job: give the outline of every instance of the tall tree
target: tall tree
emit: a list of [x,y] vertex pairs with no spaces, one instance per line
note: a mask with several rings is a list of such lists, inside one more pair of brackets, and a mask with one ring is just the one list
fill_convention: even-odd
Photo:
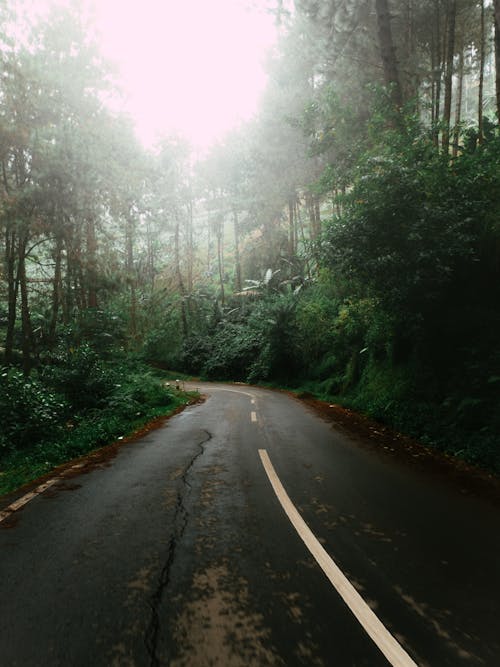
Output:
[[481,145],[484,139],[483,128],[483,115],[484,93],[484,79],[485,57],[485,9],[484,0],[480,0],[481,16],[479,46],[479,73],[478,96],[478,140]]
[[495,20],[499,23],[500,23],[500,0],[493,0],[493,8]]
[[451,120],[452,90],[453,73],[454,65],[455,41],[455,32],[457,4],[456,0],[448,0],[448,12],[447,21],[448,25],[447,32],[447,42],[445,78],[444,97],[443,120],[442,147],[443,151],[447,153],[449,149],[450,126]]
[[378,30],[380,50],[383,66],[385,83],[390,89],[393,102],[397,108],[401,108],[403,101],[401,86],[395,49],[392,35],[391,20],[389,9],[388,0],[375,0],[375,4],[378,26]]
[[494,0],[494,36],[495,58],[495,66],[496,100],[497,122],[500,123],[500,0]]
[[458,82],[456,94],[455,117],[455,126],[453,138],[453,143],[452,154],[455,159],[457,157],[459,148],[460,127],[462,112],[463,89],[464,75],[464,56],[463,49],[460,49],[459,54],[457,77],[458,77]]

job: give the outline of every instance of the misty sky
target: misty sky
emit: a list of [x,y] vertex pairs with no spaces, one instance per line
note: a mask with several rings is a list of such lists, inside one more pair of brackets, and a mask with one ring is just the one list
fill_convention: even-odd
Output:
[[274,18],[263,11],[248,11],[249,0],[90,0],[95,3],[97,19],[102,36],[102,51],[118,63],[123,84],[127,92],[127,109],[136,119],[139,135],[144,143],[151,143],[156,131],[180,131],[197,147],[204,148],[241,120],[250,117],[255,110],[265,83],[264,63],[266,53],[275,39]]

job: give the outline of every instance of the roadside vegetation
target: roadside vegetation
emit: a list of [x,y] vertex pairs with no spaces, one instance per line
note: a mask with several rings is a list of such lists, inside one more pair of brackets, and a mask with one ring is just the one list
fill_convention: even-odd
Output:
[[82,456],[100,447],[122,440],[137,430],[155,420],[169,415],[194,400],[194,395],[185,393],[166,381],[162,374],[153,371],[141,361],[128,356],[116,354],[102,358],[86,343],[77,348],[69,348],[46,359],[43,367],[31,373],[28,380],[21,370],[14,367],[0,369],[0,419],[2,426],[0,437],[0,494],[6,493],[48,472],[60,464]]
[[409,4],[383,1],[339,3],[302,1],[270,3],[281,25],[282,39],[269,63],[270,81],[259,114],[194,165],[188,147],[180,137],[164,137],[151,152],[138,145],[128,119],[107,109],[102,100],[116,93],[111,70],[97,53],[80,16],[61,9],[40,25],[24,25],[24,40],[18,40],[20,16],[2,6],[0,105],[0,215],[2,266],[0,277],[0,493],[67,459],[118,438],[188,399],[164,384],[161,368],[204,378],[284,385],[349,406],[435,447],[500,472],[500,130],[500,58],[500,3],[420,0]]

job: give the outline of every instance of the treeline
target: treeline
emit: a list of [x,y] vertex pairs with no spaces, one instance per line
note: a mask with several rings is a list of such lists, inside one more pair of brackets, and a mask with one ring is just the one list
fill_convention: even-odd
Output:
[[[73,10],[56,10],[41,20],[29,20],[23,3],[0,4],[0,224],[2,260],[0,274],[0,493],[63,460],[125,435],[136,426],[175,407],[182,399],[156,376],[136,353],[142,324],[154,308],[153,284],[165,213],[164,182],[174,178],[175,169],[160,149],[154,155],[146,153],[136,140],[131,120],[109,109],[117,107],[120,92],[114,81],[112,67],[102,58],[92,37],[92,25]],[[137,305],[139,283],[148,306],[141,310]],[[176,202],[168,200],[172,212]]]
[[[1,403],[13,406],[23,384],[48,391],[62,411],[51,411],[55,422],[71,421],[71,411],[92,416],[122,400],[117,371],[135,382],[146,362],[210,378],[282,383],[338,399],[423,439],[495,468],[500,469],[498,400],[500,381],[500,357],[495,344],[500,321],[499,119],[499,34],[495,3],[454,0],[348,0],[300,0],[269,4],[280,25],[281,40],[269,63],[270,80],[258,117],[229,136],[193,167],[188,147],[181,139],[166,138],[150,153],[138,146],[129,120],[109,110],[119,93],[108,65],[103,62],[81,17],[60,12],[20,32],[20,18],[2,9],[0,128],[2,267],[0,290],[0,322],[5,367]],[[68,392],[72,383],[90,393],[94,374],[107,386],[98,405],[78,406]],[[15,441],[7,434],[1,444],[6,449]],[[81,368],[77,379],[69,380],[74,369]],[[11,423],[21,425],[21,413]]]
[[[444,449],[500,469],[498,401],[500,394],[500,356],[495,342],[500,323],[500,264],[498,82],[499,33],[493,5],[485,2],[313,2],[295,2],[292,12],[283,2],[276,9],[284,27],[280,50],[271,63],[271,81],[257,121],[212,153],[205,166],[212,179],[212,217],[220,229],[224,222],[236,225],[232,242],[232,280],[220,281],[218,308],[201,323],[193,319],[192,335],[185,338],[180,356],[171,358],[186,369],[213,378],[276,382],[332,397]],[[224,274],[218,252],[219,276]]]

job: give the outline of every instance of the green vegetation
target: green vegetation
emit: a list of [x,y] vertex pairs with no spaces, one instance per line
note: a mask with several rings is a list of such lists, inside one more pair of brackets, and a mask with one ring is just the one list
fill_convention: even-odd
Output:
[[173,413],[177,408],[190,402],[193,397],[166,385],[165,380],[157,376],[141,363],[125,359],[104,362],[86,345],[68,352],[69,360],[57,356],[42,372],[34,372],[27,381],[19,369],[3,369],[0,378],[0,416],[3,426],[0,439],[0,494],[5,493],[49,471],[60,464],[88,453],[93,450],[121,439],[153,420]]
[[19,42],[15,14],[2,7],[0,102],[0,217],[2,264],[0,279],[0,334],[3,340],[0,391],[0,459],[2,470],[22,470],[28,460],[35,473],[115,438],[177,405],[178,395],[162,387],[150,368],[168,368],[204,378],[272,383],[302,389],[355,408],[439,448],[500,472],[500,355],[497,340],[500,329],[500,77],[500,31],[494,31],[494,11],[500,21],[500,3],[419,0],[406,12],[400,3],[377,0],[369,12],[367,3],[299,0],[291,12],[283,2],[276,6],[283,37],[269,65],[271,77],[259,114],[194,165],[188,146],[179,137],[164,137],[151,152],[138,145],[128,119],[105,108],[102,101],[113,89],[108,66],[97,53],[80,16],[61,11],[41,25],[24,23],[25,38]]
[[500,384],[500,353],[495,341],[500,327],[499,201],[500,183],[500,139],[495,132],[479,146],[466,147],[452,160],[442,153],[427,128],[410,117],[395,130],[377,118],[368,122],[367,134],[378,137],[359,158],[349,193],[340,196],[343,209],[327,222],[313,252],[319,270],[313,281],[303,279],[300,288],[277,274],[249,297],[234,296],[226,305],[225,311],[200,333],[184,340],[180,364],[208,378],[272,382],[304,390],[351,407],[444,450],[500,471],[500,417],[497,409]]

